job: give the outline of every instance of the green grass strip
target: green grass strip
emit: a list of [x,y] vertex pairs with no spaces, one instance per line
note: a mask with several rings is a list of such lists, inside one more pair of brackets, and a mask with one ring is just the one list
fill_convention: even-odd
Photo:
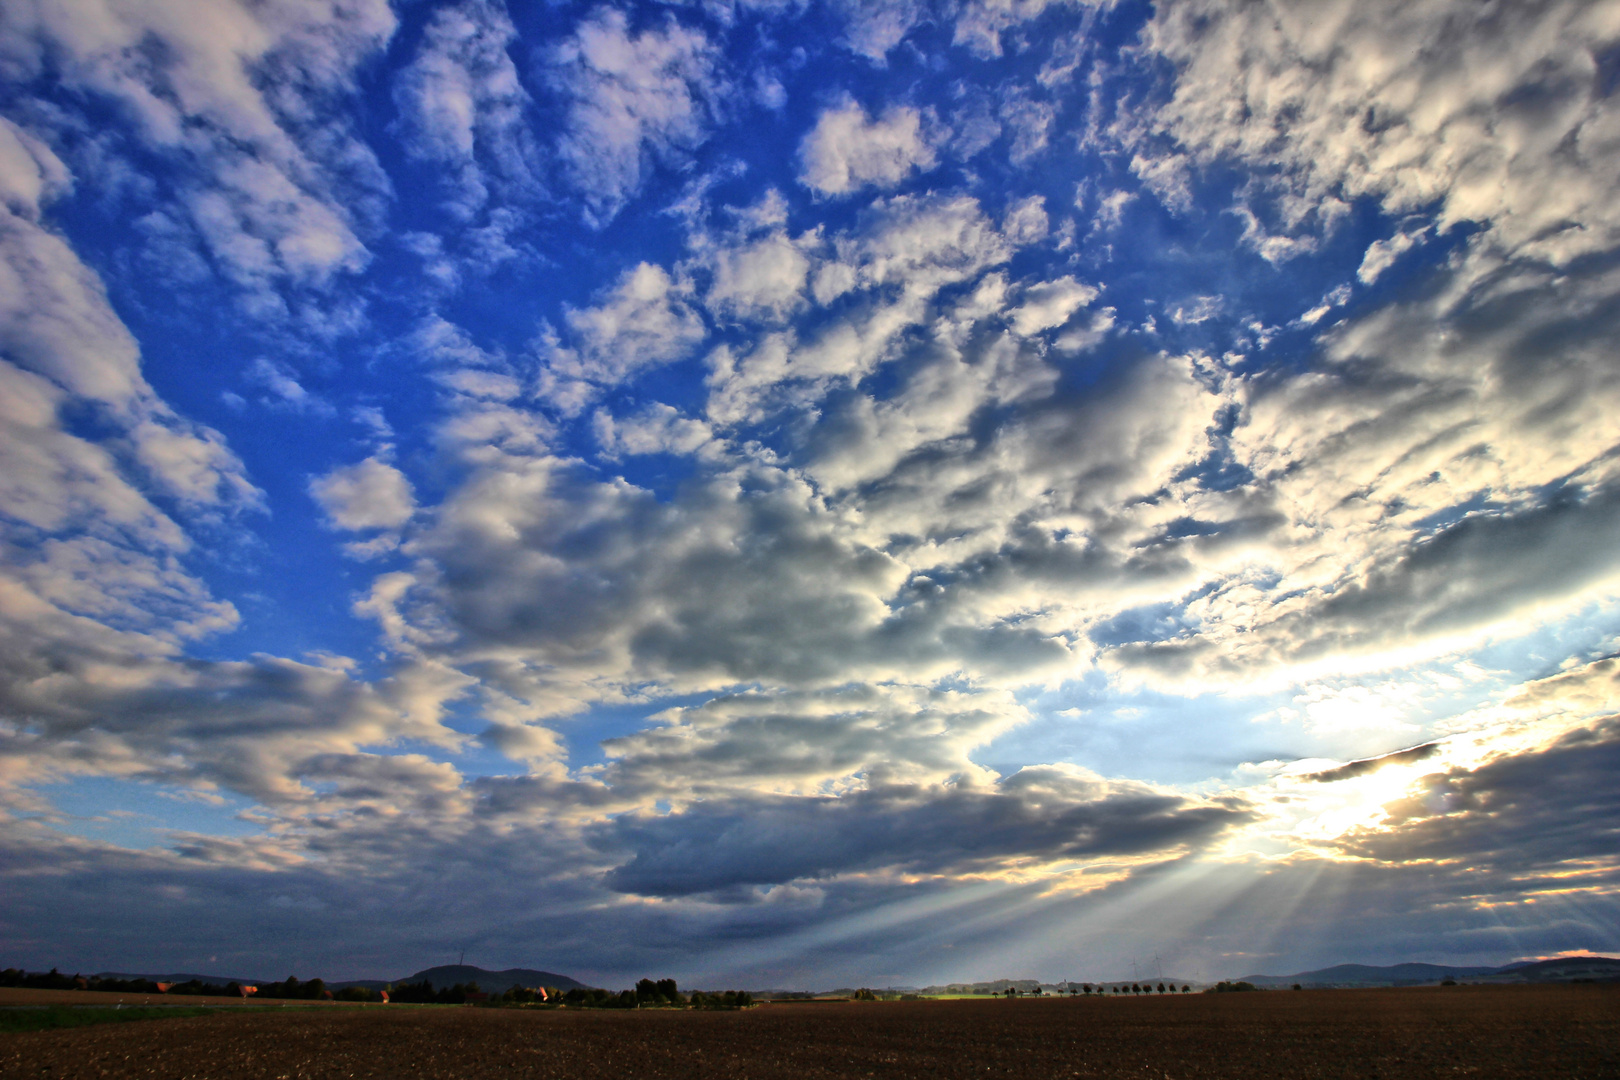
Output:
[[20,1032],[79,1027],[105,1023],[135,1021],[175,1017],[205,1015],[218,1010],[201,1007],[146,1007],[117,1008],[109,1006],[84,1007],[50,1006],[43,1008],[14,1008],[0,1009],[0,1032]]

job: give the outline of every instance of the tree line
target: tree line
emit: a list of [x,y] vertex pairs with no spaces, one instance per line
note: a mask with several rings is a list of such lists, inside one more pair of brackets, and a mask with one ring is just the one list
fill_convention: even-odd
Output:
[[512,986],[500,994],[484,992],[475,981],[436,988],[430,980],[392,984],[381,991],[355,985],[331,991],[320,977],[303,982],[291,974],[284,980],[246,988],[235,982],[217,984],[195,979],[179,984],[163,984],[144,978],[123,979],[64,975],[54,968],[49,973],[30,973],[16,967],[0,970],[0,986],[60,990],[84,990],[129,993],[211,996],[250,996],[256,999],[437,1004],[478,1004],[524,1006],[567,1006],[583,1008],[636,1008],[659,1007],[709,1009],[748,1008],[754,1001],[747,991],[680,993],[675,979],[640,979],[634,988],[616,993],[601,989]]
[[164,984],[145,978],[104,978],[99,976],[65,975],[55,968],[46,973],[30,973],[18,968],[7,968],[0,972],[0,987],[14,987],[55,990],[85,990],[106,992],[208,996],[236,995],[240,992],[236,983],[221,985],[194,979],[182,983]]

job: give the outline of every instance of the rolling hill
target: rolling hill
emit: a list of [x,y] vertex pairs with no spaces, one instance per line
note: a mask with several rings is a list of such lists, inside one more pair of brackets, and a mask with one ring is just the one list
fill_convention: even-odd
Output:
[[[499,971],[490,971],[470,965],[445,965],[422,970],[405,978],[389,980],[329,980],[325,984],[328,989],[335,990],[356,987],[379,990],[400,982],[420,983],[426,978],[437,988],[476,982],[482,990],[499,993],[514,985],[529,987],[546,986],[565,990],[590,987],[570,977],[540,970],[516,968]],[[245,985],[262,985],[273,980],[184,973],[172,974],[144,974],[104,972],[98,973],[101,978],[132,979],[146,979],[156,982],[183,983],[193,979],[223,985],[233,982]]]
[[1297,984],[1310,987],[1406,986],[1438,983],[1447,978],[1463,981],[1489,983],[1560,982],[1576,979],[1620,981],[1620,959],[1593,956],[1556,958],[1549,960],[1520,962],[1499,967],[1477,966],[1450,966],[1421,963],[1406,963],[1384,967],[1350,964],[1280,976],[1248,975],[1241,978],[1257,987],[1284,988]]
[[[421,983],[426,978],[437,988],[474,982],[483,990],[500,993],[514,985],[529,987],[545,986],[566,990],[577,988],[591,989],[584,984],[567,976],[539,970],[516,968],[499,971],[491,971],[468,965],[444,965],[423,970],[397,982]],[[357,983],[351,985],[369,985]]]

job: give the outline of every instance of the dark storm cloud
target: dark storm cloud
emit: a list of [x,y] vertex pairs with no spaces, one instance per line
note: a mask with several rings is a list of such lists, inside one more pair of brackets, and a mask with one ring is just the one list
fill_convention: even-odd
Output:
[[1336,844],[1346,853],[1386,863],[1436,865],[1442,873],[1465,871],[1473,890],[1527,893],[1566,886],[1587,888],[1620,882],[1620,789],[1613,781],[1620,772],[1620,718],[1610,717],[1567,733],[1544,749],[1503,757],[1473,769],[1453,768],[1424,779],[1416,792],[1385,807],[1388,818],[1379,828],[1350,832]]
[[1024,769],[992,790],[957,787],[889,786],[836,797],[775,798],[763,796],[700,803],[682,813],[656,818],[624,816],[603,833],[602,844],[631,849],[634,857],[608,874],[607,883],[617,890],[657,896],[683,896],[743,885],[771,885],[885,868],[921,873],[969,873],[1027,859],[1043,862],[1172,853],[1206,844],[1225,830],[1252,818],[1241,799],[1195,800],[1133,784],[1111,784],[1056,768]]
[[1339,767],[1307,775],[1305,779],[1320,782],[1333,782],[1352,778],[1373,772],[1390,765],[1407,763],[1424,760],[1435,755],[1439,749],[1439,743],[1430,743],[1372,758],[1353,761]]

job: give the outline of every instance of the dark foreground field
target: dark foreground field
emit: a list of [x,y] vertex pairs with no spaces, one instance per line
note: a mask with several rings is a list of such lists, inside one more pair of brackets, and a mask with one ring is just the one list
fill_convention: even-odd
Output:
[[446,1007],[380,1007],[302,1011],[265,1010],[0,1036],[0,1077],[132,1077],[297,1080],[301,1078],[582,1078],[802,1079],[827,1077],[1003,1077],[1262,1078],[1620,1077],[1620,987],[1558,986],[1283,992],[1119,1000],[972,1001],[775,1005],[734,1013],[525,1011]]

